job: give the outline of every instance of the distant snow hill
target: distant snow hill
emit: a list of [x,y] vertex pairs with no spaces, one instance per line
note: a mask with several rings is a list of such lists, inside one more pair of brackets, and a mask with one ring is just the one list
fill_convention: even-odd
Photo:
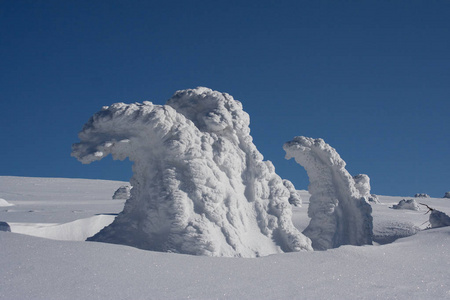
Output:
[[[423,211],[397,210],[389,208],[406,197],[379,196],[380,204],[372,204],[375,240],[380,244],[360,247],[347,246],[325,251],[278,254],[256,259],[243,259],[215,258],[146,251],[127,246],[79,241],[85,236],[99,229],[101,221],[107,223],[118,213],[123,210],[124,200],[111,200],[113,193],[127,182],[95,180],[51,178],[33,178],[0,176],[0,197],[14,206],[0,207],[0,221],[11,224],[11,232],[0,232],[0,299],[175,299],[322,299],[326,298],[349,299],[449,299],[448,271],[450,267],[450,227],[426,230],[428,217]],[[307,213],[310,195],[305,191],[298,191],[303,201],[302,207],[293,207],[292,222],[302,232],[310,222]],[[425,198],[420,201],[445,213],[450,214],[450,201],[440,198]],[[44,239],[35,236],[49,237]]]

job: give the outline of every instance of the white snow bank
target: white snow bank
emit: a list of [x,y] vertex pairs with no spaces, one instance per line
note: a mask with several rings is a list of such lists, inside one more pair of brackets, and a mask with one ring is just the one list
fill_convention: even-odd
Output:
[[450,191],[448,192],[446,192],[443,198],[450,198]]
[[283,179],[283,183],[285,187],[289,190],[290,194],[289,201],[290,204],[296,206],[301,206],[302,204],[302,199],[300,194],[295,188],[295,187],[292,182],[286,179]]
[[17,223],[11,222],[9,223],[11,232],[16,233],[51,239],[58,240],[84,241],[89,237],[95,234],[108,225],[112,223],[115,217],[114,215],[98,215],[88,218],[82,219],[67,223],[62,224],[40,223]]
[[419,204],[413,199],[407,199],[409,200],[403,199],[401,200],[400,200],[398,204],[391,207],[394,209],[407,209],[416,211],[420,210]]
[[4,207],[13,206],[13,204],[11,204],[4,199],[0,198],[0,207]]
[[229,95],[205,88],[179,91],[164,105],[155,105],[149,102],[131,104],[117,103],[103,109],[92,117],[79,134],[80,143],[74,145],[72,154],[83,163],[89,163],[111,154],[114,159],[129,159],[134,162],[131,197],[126,203],[124,210],[113,223],[89,240],[130,245],[144,249],[200,255],[254,257],[289,251],[311,250],[311,241],[297,230],[292,223],[292,210],[288,201],[290,194],[270,162],[265,161],[253,143],[250,134],[248,114],[243,111],[242,104]]
[[127,199],[130,197],[131,193],[131,187],[129,186],[121,186],[115,191],[112,197],[112,199]]
[[371,206],[355,186],[355,181],[345,168],[345,163],[334,148],[325,143],[322,139],[315,139],[298,136],[283,146],[286,153],[286,159],[292,158],[306,169],[310,181],[309,190],[311,194],[308,215],[311,219],[310,225],[302,232],[310,238],[314,249],[323,250],[348,244],[357,245],[372,244],[373,228],[371,212]]

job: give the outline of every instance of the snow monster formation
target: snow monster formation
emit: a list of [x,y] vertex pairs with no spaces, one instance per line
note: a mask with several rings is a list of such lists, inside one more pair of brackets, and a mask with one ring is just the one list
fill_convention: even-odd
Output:
[[72,155],[85,164],[101,159],[109,154],[115,159],[124,160],[127,156],[133,163],[131,198],[127,200],[123,211],[118,215],[113,223],[88,240],[128,245],[144,249],[198,255],[234,257],[255,257],[290,251],[312,250],[311,241],[293,226],[291,206],[288,201],[290,193],[276,173],[271,162],[265,161],[252,142],[249,126],[249,115],[243,111],[241,103],[228,94],[201,88],[178,91],[165,105],[155,105],[149,102],[130,104],[117,103],[104,108],[92,117],[79,134],[80,143],[73,145]]
[[310,225],[302,232],[312,240],[312,245],[315,250],[324,250],[338,247],[342,245],[359,245],[372,244],[373,232],[373,226],[371,213],[372,209],[366,198],[359,191],[355,185],[355,181],[345,168],[345,163],[334,148],[325,143],[323,139],[314,139],[300,136],[285,144],[286,159],[294,158],[296,162],[303,166],[306,170],[310,180],[309,191],[311,195],[307,214],[311,218]]
[[378,195],[370,194],[371,187],[370,184],[370,179],[368,175],[364,174],[359,174],[354,176],[353,177],[353,181],[354,179],[356,189],[358,190],[362,198],[363,196],[367,201],[375,203],[380,203],[377,196]]

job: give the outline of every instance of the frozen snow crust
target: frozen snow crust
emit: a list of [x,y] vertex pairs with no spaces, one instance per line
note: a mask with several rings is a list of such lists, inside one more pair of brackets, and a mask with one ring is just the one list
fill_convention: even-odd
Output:
[[111,154],[114,159],[129,159],[134,162],[133,171],[131,197],[126,203],[123,211],[110,225],[88,240],[129,245],[145,249],[198,255],[240,257],[254,257],[289,251],[312,250],[311,241],[293,226],[291,206],[288,201],[290,194],[270,162],[265,161],[253,143],[250,134],[248,114],[243,111],[241,103],[229,95],[205,88],[177,91],[166,105],[155,105],[149,102],[131,104],[117,103],[104,108],[90,119],[79,135],[80,143],[74,145],[72,154],[83,163],[90,163]]
[[360,177],[366,179],[356,186],[355,181],[345,168],[345,163],[333,147],[327,144],[321,139],[315,139],[299,136],[284,145],[287,159],[294,158],[296,162],[303,166],[306,170],[310,180],[309,191],[311,195],[308,210],[308,216],[312,219],[303,233],[311,239],[313,248],[317,250],[324,250],[345,245],[357,245],[372,244],[373,232],[372,216],[371,215],[372,209],[365,196],[370,195],[367,190],[369,181],[366,175]]

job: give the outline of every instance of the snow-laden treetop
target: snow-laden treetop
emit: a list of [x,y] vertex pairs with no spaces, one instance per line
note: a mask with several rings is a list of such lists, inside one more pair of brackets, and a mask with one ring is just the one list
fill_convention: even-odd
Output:
[[150,102],[128,104],[118,103],[105,107],[91,118],[79,134],[80,143],[73,145],[72,155],[86,164],[112,154],[114,159],[129,159],[134,162],[131,197],[126,203],[124,210],[112,224],[90,239],[92,240],[130,245],[145,249],[202,255],[253,257],[288,251],[312,250],[311,241],[294,227],[291,219],[290,192],[276,173],[272,163],[265,161],[253,143],[250,134],[248,114],[243,111],[241,103],[228,94],[201,88],[177,91],[166,105],[155,105]]

